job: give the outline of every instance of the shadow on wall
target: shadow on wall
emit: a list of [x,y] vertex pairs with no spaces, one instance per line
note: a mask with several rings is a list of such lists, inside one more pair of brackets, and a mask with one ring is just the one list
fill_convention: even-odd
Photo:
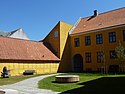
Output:
[[58,72],[71,72],[72,71],[71,64],[71,57],[70,52],[71,54],[70,49],[70,38],[68,34],[68,37],[66,41],[66,42],[62,56],[61,61],[59,65]]
[[82,87],[66,91],[62,93],[59,94],[125,94],[125,77],[104,77],[102,78],[101,78],[94,80],[86,82],[81,83],[78,85],[83,85]]

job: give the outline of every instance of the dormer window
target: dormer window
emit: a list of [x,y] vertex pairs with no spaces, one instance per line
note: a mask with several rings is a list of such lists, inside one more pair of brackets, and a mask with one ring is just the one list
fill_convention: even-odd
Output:
[[55,38],[58,37],[58,31],[56,31],[55,30],[54,35]]

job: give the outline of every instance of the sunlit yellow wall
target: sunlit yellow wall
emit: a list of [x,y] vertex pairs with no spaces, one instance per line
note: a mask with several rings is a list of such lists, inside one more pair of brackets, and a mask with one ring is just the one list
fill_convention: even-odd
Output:
[[70,24],[68,24],[64,22],[60,22],[60,57],[61,59],[64,51],[64,49],[66,45],[67,40],[69,32],[69,31],[72,27],[72,25]]
[[[119,45],[119,42],[121,42],[121,44],[125,46],[125,42],[123,42],[123,30],[125,30],[125,27],[122,27],[118,28],[105,30],[94,32],[86,33],[77,35],[77,34],[69,36],[71,37],[71,61],[72,59],[71,65],[73,61],[73,56],[76,54],[81,54],[83,58],[83,66],[84,72],[87,68],[91,68],[93,71],[97,71],[97,67],[98,68],[104,67],[104,63],[97,63],[97,53],[98,51],[102,51],[103,48],[105,50],[103,50],[105,53],[105,57],[106,55],[105,61],[106,67],[108,71],[109,65],[113,64],[116,65],[114,64],[119,64],[119,62],[115,59],[110,59],[110,52],[108,51],[113,50],[115,50],[115,47]],[[110,43],[109,42],[109,35],[108,33],[111,32],[116,32],[116,42]],[[96,34],[102,34],[103,36],[103,44],[96,44]],[[86,63],[85,58],[85,53],[87,52],[91,52],[91,57],[92,63]],[[91,36],[91,45],[89,46],[85,46],[85,36]],[[74,47],[74,38],[79,38],[80,40],[80,47]]]
[[53,73],[57,73],[58,68],[59,64],[60,63],[46,63],[40,62],[42,63],[38,62],[30,62],[32,63],[29,62],[25,63],[24,61],[24,63],[22,62],[17,63],[19,62],[13,62],[15,63],[8,61],[5,62],[1,61],[0,66],[0,71],[2,71],[3,67],[6,66],[9,71],[10,69],[10,72],[11,76],[22,75],[24,74],[22,73],[26,70],[36,70],[36,74],[44,74]]
[[[56,53],[56,48],[58,48],[57,56],[60,58],[61,58],[64,50],[65,46],[68,36],[69,31],[72,27],[73,26],[64,22],[60,22],[62,21],[58,22],[58,23],[50,32],[45,38],[43,41],[44,42],[50,43],[52,46],[52,47],[55,51]],[[57,32],[58,32],[58,37],[54,37],[54,33]]]
[[[56,53],[55,53],[61,60],[59,67],[59,72],[60,72],[66,71],[70,68],[66,66],[69,65],[68,62],[69,64],[71,59],[70,58],[69,46],[70,48],[69,42],[67,41],[69,34],[69,32],[72,27],[72,25],[70,24],[68,24],[64,22],[59,21],[61,22],[58,22],[58,23],[50,32],[43,41],[43,42],[47,42],[47,43],[51,44],[52,48],[54,49]],[[54,32],[57,32],[58,30],[58,37],[54,37]],[[58,48],[58,52],[56,52],[56,48]]]
[[60,55],[61,61],[59,67],[59,72],[64,72],[71,71],[69,70],[71,66],[70,65],[71,60],[70,62],[71,59],[69,58],[71,57],[70,54],[70,43],[69,32],[72,27],[73,26],[64,22],[60,22]]
[[[58,23],[50,32],[45,38],[43,41],[43,42],[48,43],[53,47],[50,47],[54,50],[54,54],[56,54],[59,58],[60,56],[60,35],[59,37],[60,33],[60,22],[58,22]],[[54,33],[57,32],[58,32],[58,37],[54,37]]]

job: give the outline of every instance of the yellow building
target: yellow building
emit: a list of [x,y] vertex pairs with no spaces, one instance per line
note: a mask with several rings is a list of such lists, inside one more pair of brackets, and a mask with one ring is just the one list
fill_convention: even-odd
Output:
[[[44,40],[40,41],[23,40],[23,39],[12,38],[0,36],[0,69],[2,72],[3,67],[6,66],[12,76],[18,75],[22,75],[25,71],[30,71],[34,70],[36,73],[37,74],[41,74],[56,73],[59,71],[61,71],[63,67],[63,65],[62,63],[68,60],[66,59],[69,53],[68,52],[66,57],[64,56],[65,44],[67,42],[68,34],[69,31],[72,27],[72,25],[63,22],[59,22],[45,38]],[[62,62],[60,62],[61,60]],[[60,67],[61,65],[62,67]]]
[[[116,57],[115,48],[119,45],[119,41],[124,47],[125,45],[125,18],[124,14],[125,12],[125,8],[121,8],[119,9],[107,12],[100,14],[99,15],[97,10],[94,11],[94,15],[89,17],[84,18],[80,18],[77,23],[70,32],[70,40],[71,47],[70,45],[71,53],[71,61],[72,71],[81,72],[83,71],[88,72],[94,71],[117,72],[120,70],[120,63],[117,59],[116,61],[117,55]],[[123,65],[122,67],[124,67]]]
[[43,42],[46,46],[46,48],[47,46],[49,50],[50,49],[61,61],[58,68],[58,72],[62,72],[71,71],[69,68],[70,66],[70,62],[71,62],[69,58],[70,58],[70,51],[69,53],[70,49],[70,43],[69,36],[69,32],[72,27],[72,25],[64,22],[58,22],[56,26],[52,29],[48,35],[42,40]]
[[6,66],[12,76],[18,75],[22,75],[26,70],[33,70],[38,74],[42,74],[55,73],[57,72],[60,60],[58,57],[57,57],[48,49],[46,47],[43,43],[44,42],[40,42],[25,40],[13,38],[3,37],[1,35],[0,40],[0,69],[2,72],[3,67]]
[[[77,22],[76,25],[72,26],[73,25],[63,22],[58,22],[57,24],[44,39],[38,42],[39,41],[21,40],[23,39],[9,38],[0,36],[0,71],[5,66],[10,70],[10,74],[13,75],[22,75],[25,70],[35,70],[37,74],[55,73],[58,72],[90,72],[94,71],[103,72],[117,72],[121,69],[120,64],[118,60],[116,60],[117,56],[116,55],[115,49],[119,44],[120,42],[124,47],[125,45],[125,15],[124,17],[125,12],[125,8],[122,8],[100,14],[99,15],[97,10],[95,10],[93,15],[89,17],[84,18],[80,18]],[[122,71],[124,71],[123,68]],[[122,68],[124,67],[123,65]]]
[[[93,15],[85,18],[81,18],[77,21],[76,25],[73,26],[69,24],[63,22],[59,22],[48,35],[43,41],[44,43],[48,44],[48,48],[51,47],[51,49],[53,48],[52,52],[56,54],[56,56],[60,58],[60,60],[61,60],[59,65],[58,72],[72,72],[70,71],[77,72],[90,72],[94,71],[99,72],[118,72],[120,69],[120,64],[118,60],[116,58],[116,54],[115,49],[119,44],[120,43],[124,46],[125,46],[125,42],[124,44],[125,38],[125,19],[124,15],[125,11],[125,8],[121,8],[115,10],[99,14],[97,10],[95,10]],[[58,37],[52,37],[56,35],[56,34],[58,34]]]

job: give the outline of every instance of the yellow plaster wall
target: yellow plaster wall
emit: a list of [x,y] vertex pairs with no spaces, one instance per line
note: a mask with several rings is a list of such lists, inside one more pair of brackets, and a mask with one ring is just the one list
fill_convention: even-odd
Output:
[[[53,47],[50,47],[54,50],[54,54],[56,54],[59,58],[60,56],[60,35],[59,37],[60,33],[60,22],[57,23],[57,24],[50,32],[45,38],[43,41],[43,42],[48,43]],[[54,33],[57,32],[58,32],[58,37],[54,37]],[[58,50],[58,51],[55,50],[59,49]]]
[[3,60],[0,64],[0,71],[2,72],[3,67],[6,66],[9,71],[10,69],[10,72],[11,76],[22,75],[24,74],[22,73],[26,70],[36,70],[36,74],[44,74],[53,73],[57,73],[58,68],[59,64],[60,63],[42,63],[44,62],[40,63],[19,63],[21,62],[17,63],[19,62],[15,63],[9,62],[9,61],[4,63]]
[[68,24],[64,22],[60,22],[60,57],[61,59],[64,51],[64,49],[66,45],[67,40],[69,33],[69,32],[72,27],[72,25],[70,24]]
[[[56,48],[58,48],[58,53],[56,53],[59,58],[61,58],[65,47],[65,45],[67,41],[69,31],[72,27],[73,26],[64,22],[60,22],[62,21],[58,22],[58,23],[50,32],[43,41],[51,44],[52,48],[56,51]],[[54,37],[54,34],[57,30],[58,32],[58,37]]]
[[[72,25],[64,22],[59,21],[61,22],[58,22],[58,23],[50,32],[43,41],[43,42],[47,42],[47,43],[51,44],[52,48],[56,51],[55,47],[56,48],[58,48],[58,52],[56,53],[55,53],[61,60],[58,71],[61,72],[66,71],[70,68],[66,65],[69,65],[71,58],[70,60],[70,55],[69,48],[70,50],[69,46],[70,48],[70,43],[68,39],[69,35],[69,32],[72,27]],[[54,32],[55,32],[58,31],[58,37],[55,38],[54,36]]]
[[70,64],[71,66],[70,61],[71,63],[70,59],[71,61],[70,56],[71,58],[70,53],[70,43],[69,32],[72,27],[73,26],[64,22],[60,22],[60,56],[61,60],[58,71],[61,72],[65,72],[70,71],[70,66],[71,68]]
[[[114,59],[110,59],[110,52],[108,51],[113,50],[114,50],[116,46],[120,45],[119,44],[119,40],[121,43],[121,44],[125,46],[125,42],[123,40],[123,32],[121,31],[125,30],[125,27],[121,27],[123,28],[118,28],[106,30],[96,32],[86,33],[87,34],[74,35],[72,36],[71,34],[71,61],[72,59],[71,63],[72,65],[73,60],[73,56],[76,54],[81,54],[83,58],[83,66],[84,72],[87,68],[91,68],[93,71],[97,71],[97,67],[98,68],[104,67],[104,63],[97,63],[97,53],[98,51],[102,51],[103,48],[105,50],[103,50],[105,53],[105,62],[107,70],[108,70],[109,66],[109,65],[114,64],[119,64],[119,62],[118,61]],[[116,42],[110,43],[109,42],[109,35],[108,33],[111,32],[116,32]],[[96,34],[102,34],[103,38],[103,44],[96,44]],[[85,58],[85,53],[87,52],[91,52],[91,59],[92,63],[86,63]],[[85,46],[85,36],[90,36],[91,38],[91,45],[87,46]],[[79,38],[80,40],[80,47],[74,47],[74,38]]]

